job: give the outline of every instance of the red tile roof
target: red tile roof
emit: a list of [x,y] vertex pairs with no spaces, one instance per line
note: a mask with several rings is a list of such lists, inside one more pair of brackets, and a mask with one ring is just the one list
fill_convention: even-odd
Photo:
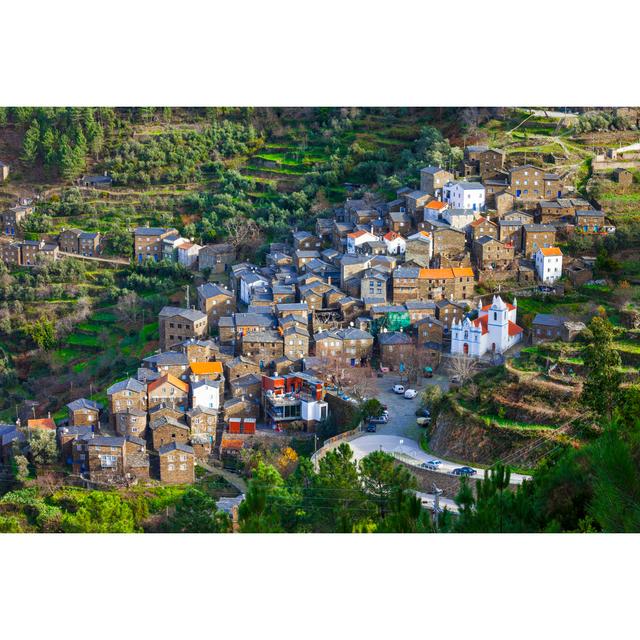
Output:
[[444,208],[447,206],[446,203],[437,200],[433,200],[426,204],[426,208],[430,209],[439,210]]
[[188,394],[189,389],[189,385],[170,374],[167,374],[153,381],[148,384],[148,392],[151,392],[164,383],[168,382],[179,389]]
[[27,423],[28,428],[39,429],[52,430],[56,431],[56,426],[54,420],[50,418],[45,418],[41,419],[29,419]]
[[473,323],[475,327],[481,327],[482,331],[482,335],[484,335],[488,333],[488,317],[489,316],[485,315],[474,320]]
[[511,321],[509,321],[508,326],[508,332],[509,336],[512,336],[517,335],[523,332],[523,328],[519,326]]

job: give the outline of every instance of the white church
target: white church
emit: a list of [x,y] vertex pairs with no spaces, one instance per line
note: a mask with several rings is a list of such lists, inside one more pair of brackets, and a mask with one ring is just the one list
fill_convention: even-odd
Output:
[[503,353],[521,340],[523,332],[522,328],[516,324],[517,306],[517,301],[514,297],[513,305],[504,302],[500,296],[494,296],[492,303],[483,307],[480,300],[478,304],[478,317],[473,320],[465,317],[462,321],[453,323],[451,329],[451,354],[463,354],[478,357],[482,356],[489,351],[493,353]]

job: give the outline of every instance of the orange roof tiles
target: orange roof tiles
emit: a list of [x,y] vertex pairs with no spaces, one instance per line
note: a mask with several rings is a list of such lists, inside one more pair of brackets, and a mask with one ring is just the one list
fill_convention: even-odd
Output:
[[471,223],[471,226],[475,227],[480,225],[485,222],[490,222],[487,218],[483,217],[481,217]]
[[475,327],[481,327],[482,332],[482,336],[488,333],[488,317],[489,316],[485,315],[474,320],[473,323]]
[[474,271],[470,268],[444,268],[432,269],[425,268],[420,269],[419,276],[420,279],[448,279],[462,277],[474,277]]
[[446,203],[437,200],[433,200],[431,201],[424,206],[429,209],[440,210],[446,207]]
[[472,268],[466,267],[468,268],[452,268],[453,275],[456,277],[474,277],[474,273]]
[[180,389],[186,393],[188,393],[189,389],[189,385],[170,374],[167,374],[153,381],[148,384],[148,393],[154,390],[166,382],[168,382],[174,386]]
[[50,418],[45,418],[41,419],[29,419],[27,423],[28,428],[39,429],[52,430],[56,430],[56,426],[54,420]]
[[358,231],[347,234],[347,237],[353,238],[355,239],[361,237],[367,233],[366,231],[362,230],[358,230]]
[[508,326],[508,335],[513,336],[523,332],[523,328],[519,326],[511,321],[509,321]]
[[239,439],[226,439],[224,437],[221,443],[221,448],[226,449],[242,449],[244,445],[244,441]]
[[203,375],[216,373],[221,375],[223,372],[223,367],[221,362],[215,361],[209,362],[194,362],[190,364],[191,372],[195,375]]
[[552,256],[561,256],[563,255],[559,247],[550,247],[548,248],[541,248],[539,249],[545,257]]
[[389,231],[383,236],[385,240],[391,241],[401,237],[399,234],[393,231]]

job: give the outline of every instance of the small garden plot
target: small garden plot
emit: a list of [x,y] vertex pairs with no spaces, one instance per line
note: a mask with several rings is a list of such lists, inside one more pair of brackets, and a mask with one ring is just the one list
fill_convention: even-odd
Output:
[[94,349],[102,346],[100,342],[96,336],[89,335],[80,333],[76,333],[70,335],[67,339],[67,345],[78,346]]
[[489,426],[494,423],[503,428],[530,430],[547,430],[545,431],[553,430],[558,427],[555,426],[522,422],[505,418],[495,415],[484,415],[479,417]]

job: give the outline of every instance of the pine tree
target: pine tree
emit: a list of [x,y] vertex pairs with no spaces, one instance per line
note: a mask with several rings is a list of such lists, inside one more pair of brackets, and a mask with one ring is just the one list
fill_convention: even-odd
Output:
[[22,159],[28,164],[33,165],[36,161],[38,156],[40,135],[40,127],[37,120],[34,119],[31,125],[25,134],[23,142],[23,150]]

